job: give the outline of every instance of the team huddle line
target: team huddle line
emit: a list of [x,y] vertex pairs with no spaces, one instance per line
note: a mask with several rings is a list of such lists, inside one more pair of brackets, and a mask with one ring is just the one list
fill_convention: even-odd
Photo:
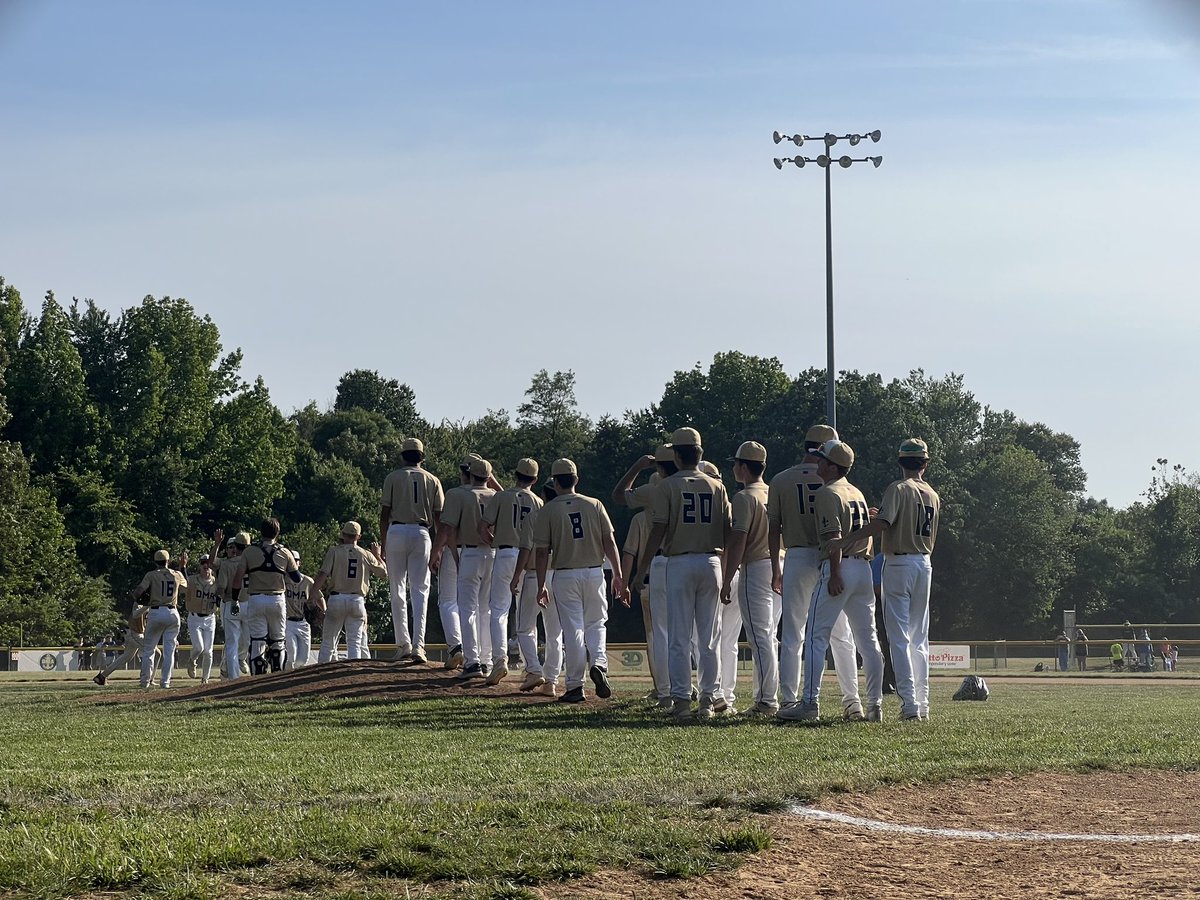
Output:
[[[178,598],[185,597],[193,649],[188,674],[210,681],[217,610],[224,630],[223,678],[262,674],[308,663],[312,623],[323,626],[319,663],[332,660],[344,630],[350,660],[364,657],[369,578],[388,578],[396,649],[406,665],[428,664],[425,644],[432,577],[438,578],[438,612],[449,652],[444,665],[465,681],[500,684],[510,676],[510,616],[523,675],[518,689],[583,703],[589,678],[597,698],[611,697],[606,646],[610,568],[612,597],[627,606],[640,595],[656,706],[678,720],[735,714],[738,642],[744,629],[753,664],[749,715],[795,720],[817,720],[827,650],[833,657],[844,717],[882,722],[885,665],[876,622],[871,562],[881,544],[883,618],[903,721],[928,719],[928,640],[931,563],[940,513],[940,498],[923,477],[930,456],[924,440],[907,439],[896,452],[900,474],[874,509],[847,477],[855,462],[854,451],[826,424],[807,431],[801,461],[765,482],[766,449],[756,441],[744,441],[730,459],[740,490],[730,498],[695,429],[682,427],[653,454],[637,459],[613,490],[613,500],[636,511],[621,550],[602,502],[578,492],[579,472],[572,459],[556,459],[541,486],[537,460],[521,459],[513,471],[515,486],[504,488],[486,459],[471,453],[460,462],[460,484],[448,490],[424,466],[424,443],[412,437],[402,443],[402,465],[383,482],[379,521],[382,544],[360,547],[361,525],[349,520],[313,578],[301,573],[299,556],[279,543],[279,521],[264,520],[258,542],[242,531],[227,540],[218,528],[213,548],[189,581],[185,553],[173,568],[167,550],[156,551],[155,566],[133,592],[143,630],[121,658],[96,676],[97,683],[141,649],[141,685],[151,686],[156,645],[163,643],[162,687],[169,687],[180,624]],[[860,692],[856,654],[862,657],[866,696]],[[546,637],[539,655],[538,618]]]

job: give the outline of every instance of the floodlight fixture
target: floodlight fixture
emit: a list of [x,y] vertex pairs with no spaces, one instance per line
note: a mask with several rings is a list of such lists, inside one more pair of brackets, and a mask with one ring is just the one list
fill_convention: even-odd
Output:
[[841,140],[847,141],[852,148],[869,139],[876,144],[882,139],[881,131],[877,129],[866,133],[851,133],[840,135],[827,132],[818,137],[801,134],[786,134],[776,131],[771,135],[775,144],[790,140],[799,149],[807,141],[822,141],[826,151],[815,158],[798,155],[792,158],[775,158],[773,162],[778,171],[786,161],[801,169],[808,163],[815,163],[825,171],[826,281],[826,311],[827,357],[826,376],[827,390],[826,419],[828,424],[836,428],[836,379],[835,375],[832,241],[831,172],[834,163],[843,168],[850,168],[855,162],[870,162],[876,169],[882,164],[882,156],[871,156],[856,158],[846,155],[833,157],[832,148]]

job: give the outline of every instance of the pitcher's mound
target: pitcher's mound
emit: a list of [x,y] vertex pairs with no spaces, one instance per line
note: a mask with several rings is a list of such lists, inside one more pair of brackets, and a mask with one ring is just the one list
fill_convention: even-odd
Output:
[[207,685],[200,685],[188,679],[185,671],[170,690],[133,691],[96,696],[96,700],[107,702],[163,702],[209,700],[263,700],[286,701],[305,699],[338,699],[342,698],[410,700],[453,697],[484,697],[533,703],[554,702],[552,697],[537,693],[523,693],[518,690],[522,675],[514,672],[501,684],[489,687],[479,678],[463,681],[458,672],[444,669],[440,663],[406,664],[380,660],[358,660],[307,666],[288,672],[226,680],[217,679]]

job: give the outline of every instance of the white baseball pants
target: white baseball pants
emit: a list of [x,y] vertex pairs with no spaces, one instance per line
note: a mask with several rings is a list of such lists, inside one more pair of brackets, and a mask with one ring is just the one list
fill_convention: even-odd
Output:
[[[100,671],[106,678],[115,671],[123,667],[141,653],[144,653],[144,635],[130,631],[125,635],[123,652],[101,668]],[[155,648],[148,652],[151,659],[151,677],[155,666],[155,656],[158,650]]]
[[901,715],[927,715],[929,708],[929,668],[928,659],[929,607],[932,567],[928,556],[916,554],[886,556],[882,584],[884,619],[896,681],[896,690],[901,702]]
[[508,624],[510,611],[513,601],[511,582],[514,573],[519,550],[515,547],[495,550],[489,590],[490,637],[492,662],[497,665],[507,664]]
[[[394,523],[388,528],[385,553],[389,576],[389,585],[394,633],[398,654],[402,656],[417,651],[424,653],[428,598],[430,586],[429,562],[432,542],[428,529],[418,525]],[[409,608],[410,604],[412,617],[411,633],[409,629]]]
[[[543,675],[550,684],[556,683],[562,671],[563,655],[563,632],[553,594],[553,571],[546,573],[549,602],[545,610],[537,605],[537,580],[535,571],[526,572],[517,601],[517,640],[524,663],[526,673]],[[545,634],[545,663],[539,662],[537,620],[540,614]]]
[[232,614],[233,601],[222,601],[221,608],[221,617],[223,636],[223,645],[221,667],[221,673],[225,679],[235,679],[240,677],[239,648],[242,630],[242,621],[240,613],[236,615]]
[[693,632],[697,637],[697,672],[701,699],[715,700],[721,696],[720,663],[718,648],[718,613],[720,586],[722,576],[720,558],[715,554],[691,553],[668,557],[666,573],[669,653],[668,667],[672,699],[689,701],[691,694],[691,654]]
[[667,556],[657,556],[651,561],[648,591],[653,634],[653,638],[647,635],[648,651],[651,655],[654,681],[656,693],[659,700],[671,697],[671,685],[669,665],[670,647],[668,625],[667,580]]
[[742,614],[738,599],[741,577],[740,570],[734,576],[731,586],[731,601],[727,604],[718,602],[718,628],[719,636],[718,649],[720,664],[720,679],[722,696],[732,708],[736,703],[736,686],[738,671],[739,641],[743,626]]
[[286,659],[284,669],[289,670],[303,666],[308,665],[311,648],[311,627],[307,621],[294,622],[289,619],[285,624]]
[[171,607],[162,606],[148,611],[147,622],[142,657],[140,677],[141,687],[146,688],[150,685],[153,673],[155,649],[161,640],[163,654],[160,685],[164,688],[169,688],[174,666],[176,649],[181,622],[177,610]]
[[840,570],[844,590],[836,597],[828,593],[829,561],[821,563],[820,576],[809,607],[805,635],[803,700],[812,703],[818,702],[826,655],[832,632],[841,617],[846,619],[863,660],[863,667],[866,680],[868,706],[879,707],[882,703],[883,669],[882,652],[877,638],[874,610],[875,600],[872,574],[868,560],[851,558],[842,560]]
[[461,624],[458,608],[458,565],[447,547],[442,553],[438,576],[438,601],[440,618],[448,651],[462,644]]
[[588,666],[589,656],[591,664],[607,670],[608,664],[606,649],[606,625],[608,610],[603,569],[598,567],[554,570],[554,599],[552,605],[556,606],[563,634],[567,690],[582,686]]
[[[800,696],[800,665],[805,646],[806,626],[811,600],[819,580],[822,566],[818,548],[789,548],[784,562],[779,674],[780,678],[780,698],[783,703],[795,702]],[[844,617],[834,624],[827,644],[833,655],[835,671],[842,694],[843,707],[847,708],[860,703],[857,669],[856,648],[849,622]]]
[[780,596],[773,591],[771,585],[772,567],[770,559],[762,559],[742,564],[736,592],[736,601],[741,609],[742,621],[751,650],[754,670],[752,697],[754,703],[761,703],[778,707],[779,677],[778,644],[775,625]]
[[282,653],[285,641],[286,604],[283,594],[253,594],[242,604],[243,626],[249,637],[249,659],[266,661],[268,648],[276,648]]
[[347,659],[354,660],[362,658],[366,623],[365,599],[360,595],[352,594],[332,594],[328,600],[326,613],[323,625],[321,646],[318,658],[319,663],[328,663],[337,651],[337,647],[343,628],[346,632],[347,646]]
[[191,660],[199,662],[201,669],[201,680],[206,682],[210,679],[213,657],[213,648],[215,640],[215,614],[203,615],[195,613],[187,613],[188,630],[192,646],[191,653]]
[[485,578],[490,572],[494,551],[485,547],[466,547],[461,550],[458,571],[458,611],[464,657],[464,669],[484,661],[481,654],[483,650],[480,627],[481,613],[480,596],[486,597],[484,590]]

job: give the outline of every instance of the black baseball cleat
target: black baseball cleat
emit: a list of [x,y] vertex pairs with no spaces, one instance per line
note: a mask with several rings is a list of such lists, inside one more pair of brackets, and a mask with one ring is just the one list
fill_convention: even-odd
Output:
[[582,687],[576,687],[567,691],[561,696],[557,698],[556,702],[563,703],[581,703],[586,699]]
[[105,685],[106,681],[105,675],[101,673],[97,673],[92,679],[94,683],[101,686]]
[[463,679],[469,679],[483,677],[484,673],[480,664],[476,663],[465,668],[459,673],[458,678]]
[[597,697],[604,699],[611,697],[612,692],[605,669],[599,666],[592,666],[589,673],[592,680],[595,686],[595,692]]

